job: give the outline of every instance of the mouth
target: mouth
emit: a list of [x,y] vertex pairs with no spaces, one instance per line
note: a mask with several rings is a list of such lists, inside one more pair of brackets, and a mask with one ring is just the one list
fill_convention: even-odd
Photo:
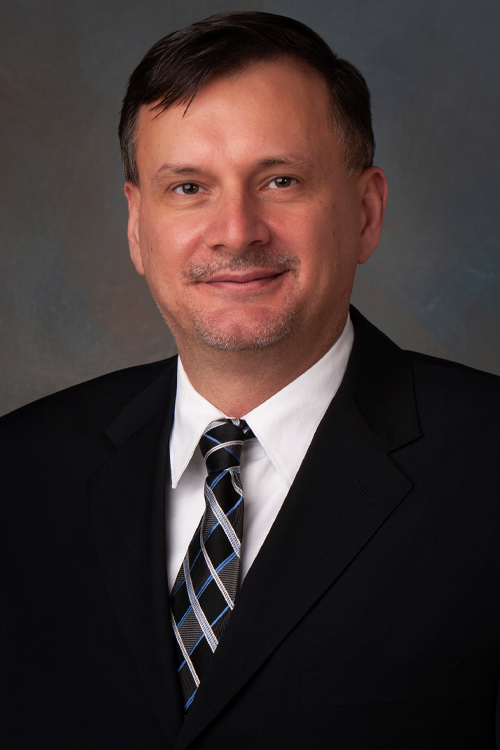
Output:
[[200,283],[208,285],[211,289],[217,289],[230,292],[248,292],[263,289],[276,282],[288,272],[288,269],[284,270],[279,270],[266,268],[262,268],[239,273],[227,271],[202,279]]
[[281,286],[292,276],[296,276],[300,261],[298,257],[288,253],[272,252],[267,246],[238,254],[220,251],[206,261],[187,265],[182,272],[187,284],[195,287],[200,291],[243,299],[245,295],[265,294],[280,290]]

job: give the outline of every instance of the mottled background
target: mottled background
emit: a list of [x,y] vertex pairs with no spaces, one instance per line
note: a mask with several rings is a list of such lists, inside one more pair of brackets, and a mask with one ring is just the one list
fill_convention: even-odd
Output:
[[145,0],[3,0],[0,27],[0,94],[1,164],[0,195],[1,313],[0,344],[2,355],[0,411],[4,412],[45,394],[114,369],[173,354],[174,344],[148,293],[129,261],[126,237],[126,210],[115,130],[126,79],[150,45],[165,34],[217,11],[257,9],[290,15],[316,28],[336,51],[362,69],[371,89],[377,148],[376,161],[388,174],[391,190],[385,230],[378,251],[359,273],[353,298],[361,310],[403,346],[500,373],[499,325],[500,321],[499,215],[500,181],[500,5],[497,0],[343,0],[305,1]]

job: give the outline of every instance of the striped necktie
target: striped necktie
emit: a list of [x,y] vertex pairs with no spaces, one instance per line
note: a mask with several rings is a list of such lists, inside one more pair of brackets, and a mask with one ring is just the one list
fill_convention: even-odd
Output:
[[178,668],[185,712],[189,708],[211,657],[216,648],[234,605],[239,585],[241,543],[243,531],[243,494],[240,476],[240,460],[243,442],[254,435],[244,420],[220,419],[209,424],[199,443],[208,468],[205,482],[205,511],[189,546],[173,587],[170,600],[172,625],[177,643]]

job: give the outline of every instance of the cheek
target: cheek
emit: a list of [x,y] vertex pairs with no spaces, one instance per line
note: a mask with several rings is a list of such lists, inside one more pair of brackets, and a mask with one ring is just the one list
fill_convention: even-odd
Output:
[[166,271],[176,263],[181,245],[179,246],[178,237],[167,221],[151,220],[151,217],[145,217],[141,222],[139,235],[142,259],[148,282],[154,281],[156,287],[161,281],[161,276],[165,277],[165,282],[171,274]]
[[277,216],[269,216],[267,222],[274,243],[278,249],[296,255],[302,260],[313,254],[316,247],[321,243],[322,239],[329,231],[325,224],[325,217],[323,212],[310,206],[292,206],[288,210],[279,212]]
[[167,214],[148,217],[144,234],[144,239],[147,244],[149,254],[152,256],[152,260],[155,264],[182,268],[188,263],[203,244],[202,239],[202,229],[198,218],[189,216],[173,217]]
[[321,287],[329,284],[331,275],[337,264],[338,258],[338,237],[330,212],[320,208],[316,211],[312,211],[301,222],[297,222],[292,235],[297,254],[301,261],[301,266],[304,282],[309,282]]

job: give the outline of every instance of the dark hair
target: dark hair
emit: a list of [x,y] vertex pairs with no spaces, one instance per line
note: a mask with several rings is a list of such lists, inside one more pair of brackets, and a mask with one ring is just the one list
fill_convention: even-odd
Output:
[[126,180],[138,185],[138,175],[135,157],[135,136],[137,115],[142,106],[154,104],[159,113],[176,103],[184,103],[188,106],[199,90],[213,77],[232,74],[256,62],[267,62],[289,58],[301,61],[319,73],[326,82],[332,98],[332,118],[335,131],[344,146],[347,169],[353,173],[373,164],[374,140],[371,122],[370,94],[364,78],[353,65],[337,56],[320,36],[299,21],[283,16],[261,12],[229,12],[215,15],[166,36],[152,46],[130,77],[122,108],[119,129],[121,153]]

